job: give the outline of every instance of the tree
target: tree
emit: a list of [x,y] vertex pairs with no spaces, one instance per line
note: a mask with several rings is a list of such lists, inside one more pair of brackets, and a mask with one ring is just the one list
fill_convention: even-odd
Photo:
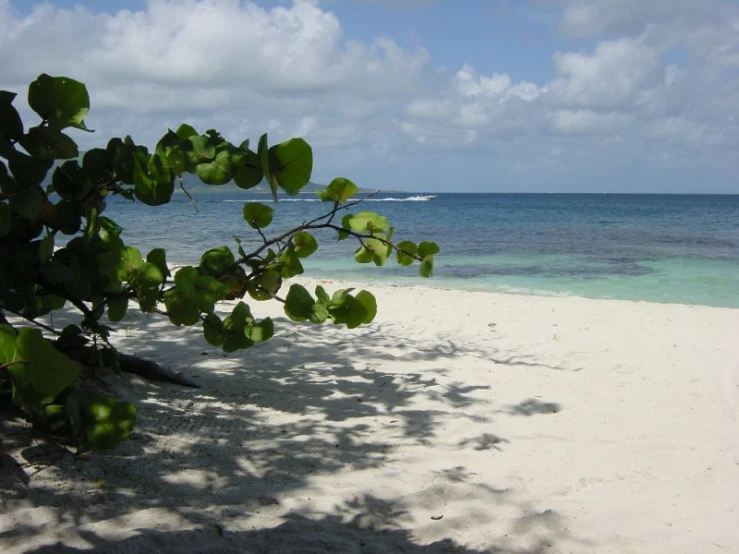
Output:
[[[261,238],[259,246],[247,253],[237,239],[235,254],[227,245],[203,252],[198,266],[181,267],[172,275],[164,248],[155,248],[144,256],[137,248],[124,244],[122,228],[104,214],[108,197],[116,195],[151,206],[168,204],[178,181],[184,192],[183,174],[194,174],[207,185],[222,186],[232,182],[240,189],[251,189],[266,179],[276,202],[279,190],[295,196],[312,176],[312,149],[298,137],[270,147],[265,133],[252,151],[248,140],[234,146],[213,129],[201,134],[187,124],[166,132],[152,152],[129,137],[110,139],[105,147],[86,151],[81,158],[75,141],[63,131],[70,127],[90,132],[84,121],[90,106],[86,85],[72,79],[41,74],[28,88],[28,103],[42,121],[27,130],[13,102],[17,94],[0,90],[0,402],[15,406],[38,427],[50,433],[69,436],[80,448],[112,448],[127,438],[136,420],[135,406],[112,397],[102,397],[81,385],[80,376],[85,367],[106,366],[121,370],[152,371],[161,377],[164,368],[119,353],[109,341],[114,325],[123,320],[130,306],[166,317],[175,326],[201,325],[206,341],[230,353],[269,339],[275,331],[271,318],[257,319],[245,301],[240,300],[224,320],[215,313],[216,302],[226,299],[276,300],[284,304],[284,311],[291,321],[344,325],[350,329],[373,321],[378,307],[371,292],[345,289],[330,294],[319,285],[312,294],[299,284],[292,284],[283,299],[280,293],[288,280],[304,272],[301,260],[312,255],[319,246],[311,231],[329,228],[341,240],[350,238],[359,242],[353,258],[360,263],[384,264],[394,254],[400,266],[420,262],[420,274],[429,278],[439,248],[432,242],[393,242],[393,229],[386,217],[371,211],[354,212],[358,187],[348,179],[337,178],[317,194],[328,206],[325,214],[271,238],[265,232],[273,218],[274,208],[264,203],[246,202],[242,211],[247,226]],[[40,319],[63,307],[77,312],[81,320],[60,330]],[[52,169],[50,184],[42,186]],[[59,237],[67,241],[57,248]]]

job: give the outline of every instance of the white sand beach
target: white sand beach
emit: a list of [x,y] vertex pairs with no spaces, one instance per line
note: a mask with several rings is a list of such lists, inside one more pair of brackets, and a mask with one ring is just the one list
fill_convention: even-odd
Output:
[[[226,355],[206,344],[198,329],[176,329],[160,318],[136,318],[114,340],[124,351],[153,359],[194,379],[202,388],[192,389],[151,382],[129,375],[109,379],[118,393],[137,404],[139,420],[131,439],[111,453],[96,453],[82,461],[8,420],[2,423],[3,452],[0,461],[0,551],[5,554],[78,552],[419,553],[581,553],[658,554],[739,552],[739,310],[571,298],[534,297],[408,287],[364,285],[377,296],[380,310],[375,323],[358,329],[291,324],[276,303],[250,303],[255,315],[276,317],[277,335],[252,350]],[[345,283],[321,281],[332,292]]]

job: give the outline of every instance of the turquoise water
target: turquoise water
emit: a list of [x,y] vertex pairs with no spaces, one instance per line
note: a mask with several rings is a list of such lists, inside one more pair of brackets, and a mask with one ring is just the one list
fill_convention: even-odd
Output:
[[[739,196],[718,195],[504,194],[439,194],[431,202],[406,201],[412,194],[382,195],[363,207],[389,216],[399,238],[435,240],[443,250],[437,259],[435,277],[430,281],[419,278],[415,268],[400,268],[393,262],[382,268],[354,263],[351,241],[336,242],[330,234],[318,235],[321,246],[315,256],[305,262],[308,276],[329,277],[515,293],[600,298],[739,307]],[[196,263],[199,252],[224,244],[234,246],[233,236],[239,236],[247,247],[259,241],[241,219],[241,209],[247,198],[220,194],[197,196],[198,212],[181,196],[165,207],[153,208],[121,202],[112,202],[108,213],[125,228],[125,239],[145,251],[156,246],[166,246],[171,260]],[[327,206],[305,195],[277,203],[273,233],[322,213]],[[249,195],[248,200],[267,198]]]

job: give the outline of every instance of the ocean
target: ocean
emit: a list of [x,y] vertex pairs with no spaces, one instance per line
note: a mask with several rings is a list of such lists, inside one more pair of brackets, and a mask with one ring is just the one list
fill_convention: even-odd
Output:
[[[412,193],[383,193],[353,211],[368,210],[387,216],[396,230],[395,240],[434,240],[443,250],[437,257],[433,279],[420,278],[417,266],[401,267],[392,260],[382,268],[353,261],[356,244],[350,240],[337,242],[333,233],[318,233],[319,250],[304,263],[307,276],[360,280],[380,283],[421,284],[435,287],[525,294],[613,299],[739,308],[739,195],[516,194],[438,194],[427,202]],[[169,205],[154,208],[117,199],[111,202],[106,213],[124,227],[124,240],[146,252],[155,247],[166,247],[169,261],[196,264],[202,251],[225,244],[236,250],[235,237],[239,237],[247,250],[260,239],[242,220],[242,208],[245,201],[269,202],[268,195],[227,193],[195,194],[197,212],[182,193],[175,196]],[[279,199],[268,236],[323,213],[328,206],[309,194]]]

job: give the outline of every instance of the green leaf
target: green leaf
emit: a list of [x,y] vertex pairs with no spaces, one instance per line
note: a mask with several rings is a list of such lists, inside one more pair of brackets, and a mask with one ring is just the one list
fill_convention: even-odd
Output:
[[325,306],[328,306],[331,300],[326,291],[321,285],[317,285],[315,291],[316,296],[318,303],[319,303]]
[[236,185],[240,188],[247,190],[257,186],[264,178],[264,174],[260,166],[259,159],[255,153],[251,151],[247,152],[232,159],[232,164],[233,178]]
[[137,297],[141,310],[146,313],[153,311],[159,298],[160,287],[164,282],[164,276],[158,266],[149,262],[144,262],[133,271],[128,280],[130,285]]
[[305,231],[302,231],[295,234],[293,238],[294,251],[297,257],[302,258],[306,258],[315,252],[318,248],[318,244],[315,238],[309,233]]
[[247,337],[252,341],[256,343],[266,341],[274,335],[274,325],[271,318],[266,318],[258,323],[253,324],[247,327],[245,332]]
[[10,172],[12,173],[20,188],[30,187],[34,185],[39,185],[44,179],[54,163],[52,159],[35,158],[19,152],[14,152],[8,158]]
[[72,126],[87,131],[84,120],[89,111],[90,103],[88,92],[84,84],[66,77],[52,77],[46,74],[42,74],[29,86],[28,95],[28,104],[41,118],[49,121],[49,126],[55,129],[61,129]]
[[[136,198],[145,204],[152,206],[157,206],[165,204],[169,202],[174,191],[174,179],[171,173],[167,176],[164,170],[161,160],[158,156],[154,159],[160,160],[150,167],[149,159],[144,154],[138,153],[133,156],[133,178],[134,190]],[[150,175],[147,168],[151,169],[151,167],[156,167],[162,171],[154,175]]]
[[295,253],[293,248],[289,248],[280,255],[278,259],[280,270],[282,277],[288,279],[301,274],[304,272],[304,268],[298,257]]
[[188,138],[185,143],[184,148],[191,163],[196,165],[202,163],[208,162],[214,159],[216,155],[216,151],[215,147],[207,137],[199,135],[193,135]]
[[411,241],[403,241],[397,244],[398,249],[397,251],[397,261],[399,265],[406,266],[411,265],[415,261],[415,257],[417,253],[417,249],[415,244]]
[[128,306],[128,298],[124,296],[113,296],[108,303],[108,319],[114,323],[121,321],[125,316]]
[[197,136],[198,132],[194,128],[188,124],[181,124],[175,133],[180,139],[185,140],[193,136]]
[[14,93],[6,91],[0,91],[0,137],[4,137],[5,141],[18,141],[23,135],[23,124],[20,115],[12,104],[13,100],[17,95]]
[[371,233],[388,230],[389,226],[387,218],[374,212],[364,211],[354,215],[346,217],[342,221],[343,226],[347,227],[356,232],[369,232]]
[[50,127],[32,127],[25,136],[19,141],[21,145],[31,156],[49,159],[65,159],[76,158],[79,154],[77,146],[73,139],[61,132]]
[[6,324],[0,324],[0,365],[5,364],[15,359],[16,353],[16,340],[17,336],[16,333],[10,325]]
[[269,161],[270,157],[270,153],[268,145],[268,135],[263,133],[258,143],[258,150],[257,154],[260,168],[270,187],[273,199],[276,203],[277,199],[277,186],[278,184],[276,178],[271,171]]
[[163,296],[164,302],[171,322],[178,326],[190,326],[196,324],[199,320],[198,302],[193,298],[183,293],[182,291],[175,288],[165,292]]
[[201,273],[211,276],[218,277],[227,272],[235,263],[235,258],[231,250],[226,246],[221,246],[207,251],[201,256],[199,267]]
[[15,386],[27,387],[37,394],[43,397],[52,397],[57,395],[79,378],[80,367],[65,355],[55,349],[49,341],[45,339],[39,329],[22,328],[18,334],[16,341],[16,353],[14,361],[20,362],[7,367],[14,381]]
[[244,204],[243,213],[243,217],[249,226],[255,229],[265,228],[270,225],[273,219],[274,210],[270,207],[264,204],[257,202],[249,202]]
[[280,187],[290,195],[296,195],[309,181],[311,176],[313,163],[312,149],[303,138],[294,138],[269,148],[270,172],[276,176]]
[[0,237],[7,235],[10,231],[12,227],[11,216],[11,211],[8,204],[4,202],[0,202]]
[[134,247],[126,246],[121,252],[121,256],[119,264],[115,270],[116,278],[120,281],[128,281],[134,271],[143,263],[140,251]]
[[371,323],[374,319],[377,313],[377,303],[375,297],[370,292],[362,290],[355,297],[358,302],[360,302],[366,311],[366,315],[362,322],[362,323],[366,324]]
[[420,273],[422,277],[427,278],[431,277],[433,273],[434,261],[433,255],[427,255],[423,260],[420,265]]
[[239,302],[228,317],[223,321],[223,328],[224,340],[222,348],[225,352],[231,352],[237,350],[251,347],[254,343],[247,335],[247,325],[253,324],[253,317],[248,306],[244,302]]
[[35,185],[31,185],[26,188],[20,190],[13,195],[10,200],[10,208],[24,218],[30,220],[35,220],[39,215],[46,200],[46,196],[39,186]]
[[350,180],[343,178],[334,178],[325,190],[316,191],[316,193],[322,201],[330,201],[339,203],[343,203],[353,197],[359,192],[359,188]]
[[290,288],[287,296],[285,300],[284,310],[286,314],[292,321],[303,322],[311,319],[313,315],[313,308],[316,302],[307,290],[302,286],[294,283]]
[[171,273],[167,264],[166,259],[166,251],[162,248],[155,248],[150,251],[147,256],[146,261],[156,266],[164,278],[171,276]]
[[222,346],[225,340],[223,329],[223,323],[219,316],[214,313],[210,313],[204,318],[203,325],[204,336],[207,342],[212,345],[218,347]]
[[248,289],[249,295],[256,300],[260,301],[264,301],[272,299],[282,286],[282,277],[279,271],[272,269],[268,269],[254,277],[248,282]]
[[135,425],[137,414],[133,404],[110,397],[96,398],[89,401],[86,412],[87,419],[86,436],[88,443],[97,448],[105,450],[111,450],[128,438]]
[[436,243],[432,242],[424,241],[419,244],[418,249],[418,256],[423,257],[432,256],[439,253],[440,249]]
[[335,324],[344,324],[350,329],[355,328],[365,322],[369,316],[368,312],[363,303],[352,295],[346,294],[340,304],[329,308],[329,312]]
[[211,185],[222,185],[227,183],[232,180],[231,163],[231,153],[225,149],[217,153],[212,161],[200,163],[196,166],[196,175],[205,183]]
[[359,247],[355,254],[355,260],[359,263],[363,263],[374,262],[376,266],[382,266],[387,259],[388,253],[388,248],[381,240],[372,238],[373,239],[365,239],[363,245]]

